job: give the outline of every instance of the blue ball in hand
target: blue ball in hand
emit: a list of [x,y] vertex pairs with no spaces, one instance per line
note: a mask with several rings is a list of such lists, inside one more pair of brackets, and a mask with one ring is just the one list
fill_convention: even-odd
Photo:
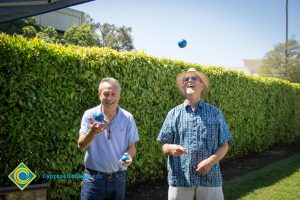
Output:
[[178,41],[178,45],[181,49],[182,48],[186,47],[187,43],[188,42],[184,39],[180,39],[182,40]]
[[101,113],[100,113],[96,115],[95,114],[94,119],[95,121],[102,122],[104,119],[104,115]]
[[124,162],[128,160],[129,160],[129,158],[127,154],[125,154],[121,157],[120,161]]

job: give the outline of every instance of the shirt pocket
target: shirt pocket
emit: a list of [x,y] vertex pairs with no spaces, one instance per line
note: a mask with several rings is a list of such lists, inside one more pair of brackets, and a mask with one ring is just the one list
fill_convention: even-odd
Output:
[[201,136],[200,141],[198,147],[198,152],[201,158],[201,160],[208,158],[211,154],[211,146],[212,142],[211,141],[207,136],[206,134]]
[[202,144],[208,152],[206,153],[210,154],[215,152],[213,151],[217,148],[218,140],[218,136],[217,138],[218,132],[218,123],[216,120],[210,119],[204,119],[202,122],[201,126],[199,127],[200,131],[200,143],[202,143]]

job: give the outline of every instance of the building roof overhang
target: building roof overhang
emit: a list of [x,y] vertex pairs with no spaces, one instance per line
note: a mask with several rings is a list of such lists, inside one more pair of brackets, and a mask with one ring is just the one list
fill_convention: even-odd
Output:
[[25,18],[33,16],[38,15],[68,7],[88,2],[95,0],[0,0],[0,24],[3,23],[11,21]]

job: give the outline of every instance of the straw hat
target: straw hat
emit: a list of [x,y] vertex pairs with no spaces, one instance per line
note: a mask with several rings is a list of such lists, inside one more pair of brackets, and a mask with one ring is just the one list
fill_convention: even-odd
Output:
[[207,75],[202,72],[198,71],[194,68],[190,68],[185,72],[180,73],[177,77],[176,80],[177,86],[180,92],[183,94],[183,80],[185,76],[189,74],[193,74],[199,77],[203,83],[204,85],[203,91],[201,97],[203,97],[208,93],[209,89],[209,80],[207,76]]

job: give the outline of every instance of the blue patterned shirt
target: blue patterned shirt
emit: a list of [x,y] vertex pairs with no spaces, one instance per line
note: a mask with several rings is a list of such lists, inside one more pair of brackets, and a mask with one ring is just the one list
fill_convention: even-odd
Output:
[[208,174],[204,175],[196,172],[197,166],[200,162],[215,153],[219,146],[233,139],[227,124],[221,112],[215,107],[201,100],[196,106],[194,112],[191,107],[185,103],[181,104],[169,111],[164,123],[158,136],[157,140],[165,144],[177,144],[182,146],[189,152],[178,157],[168,156],[168,181],[170,186],[175,186],[188,187],[195,186],[218,187],[222,186],[222,178],[219,163],[216,163]]

